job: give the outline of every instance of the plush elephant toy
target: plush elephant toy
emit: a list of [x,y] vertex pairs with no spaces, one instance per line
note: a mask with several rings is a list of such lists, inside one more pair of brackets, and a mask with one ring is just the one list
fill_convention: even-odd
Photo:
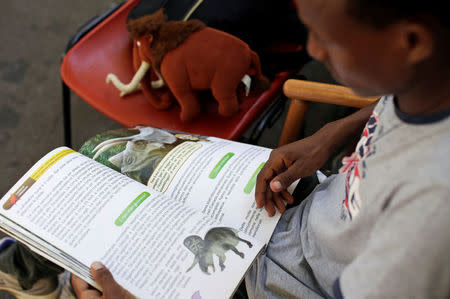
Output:
[[236,37],[225,32],[208,27],[198,20],[180,21],[167,21],[162,8],[155,13],[128,21],[127,27],[133,42],[133,65],[135,74],[130,83],[124,84],[113,74],[108,74],[106,81],[111,82],[120,90],[123,96],[141,89],[150,103],[157,109],[166,109],[170,107],[174,96],[181,108],[180,118],[184,121],[192,121],[201,114],[201,105],[195,91],[211,89],[212,94],[219,104],[218,113],[224,116],[231,116],[239,111],[238,87],[242,79],[250,75],[254,76],[255,89],[263,90],[268,88],[269,82],[262,74],[258,55],[244,42]]

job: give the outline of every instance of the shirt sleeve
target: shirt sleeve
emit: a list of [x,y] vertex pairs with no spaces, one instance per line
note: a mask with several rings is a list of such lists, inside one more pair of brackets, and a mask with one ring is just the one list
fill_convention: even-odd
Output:
[[408,199],[401,195],[384,207],[374,226],[369,238],[367,245],[356,259],[346,267],[334,286],[335,298],[449,298],[450,292],[450,190],[448,186],[437,186],[422,190],[418,190],[413,194],[408,194]]

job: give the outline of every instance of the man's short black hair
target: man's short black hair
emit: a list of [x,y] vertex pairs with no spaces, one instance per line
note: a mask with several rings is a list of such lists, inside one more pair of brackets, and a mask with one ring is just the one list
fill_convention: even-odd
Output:
[[421,22],[430,24],[433,23],[442,25],[450,30],[450,16],[447,9],[446,1],[438,0],[427,0],[423,1],[415,0],[347,0],[347,9],[350,16],[354,17],[360,21],[376,27],[381,28],[402,19],[416,20]]

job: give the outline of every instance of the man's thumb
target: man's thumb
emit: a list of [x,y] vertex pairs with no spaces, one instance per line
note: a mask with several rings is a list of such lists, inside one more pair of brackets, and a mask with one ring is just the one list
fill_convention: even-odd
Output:
[[103,290],[103,291],[108,290],[109,290],[117,285],[111,273],[102,263],[98,262],[93,262],[91,266],[91,273],[94,279]]
[[291,184],[299,178],[299,176],[298,171],[293,167],[291,167],[287,169],[287,170],[273,178],[270,183],[270,187],[273,192],[280,192],[287,189]]

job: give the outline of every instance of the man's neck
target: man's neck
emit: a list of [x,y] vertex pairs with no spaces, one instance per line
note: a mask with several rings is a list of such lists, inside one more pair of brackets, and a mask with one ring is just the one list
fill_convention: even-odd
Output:
[[396,95],[398,108],[404,113],[412,115],[427,115],[442,111],[450,108],[450,79],[443,81],[441,77],[440,80],[427,80],[426,84],[418,84],[407,91]]

